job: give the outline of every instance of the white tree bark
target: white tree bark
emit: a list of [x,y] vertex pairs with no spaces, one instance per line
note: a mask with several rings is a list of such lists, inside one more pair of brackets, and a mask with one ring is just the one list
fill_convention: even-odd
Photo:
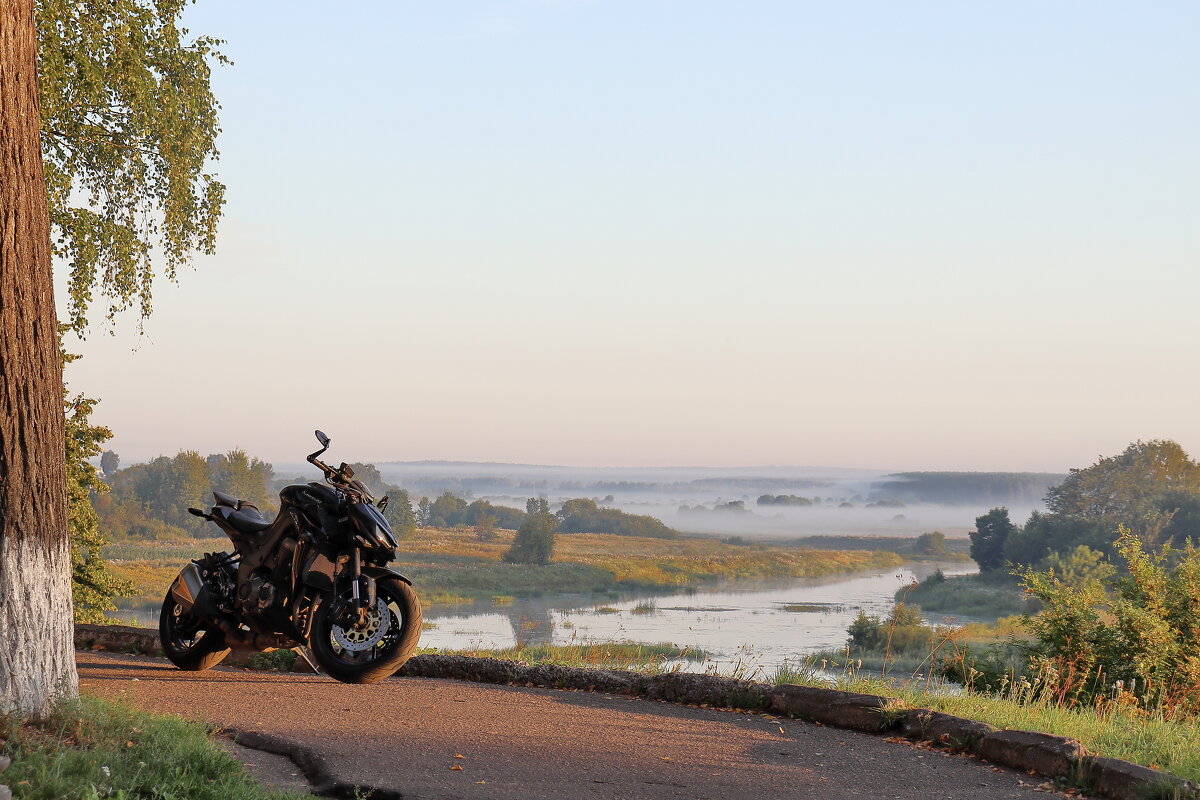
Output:
[[45,717],[58,699],[76,696],[78,683],[74,655],[69,550],[65,542],[52,550],[26,539],[5,535],[0,540],[0,714],[11,712],[34,718]]

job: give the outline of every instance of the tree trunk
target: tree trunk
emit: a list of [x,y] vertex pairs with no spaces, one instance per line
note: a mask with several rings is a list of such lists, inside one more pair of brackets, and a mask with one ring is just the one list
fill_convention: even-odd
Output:
[[54,305],[47,198],[40,148],[40,113],[37,89],[37,40],[32,0],[0,0],[0,714],[12,711],[35,717],[46,715],[57,698],[77,693],[77,677],[74,663],[69,548],[65,484],[64,422],[61,366]]

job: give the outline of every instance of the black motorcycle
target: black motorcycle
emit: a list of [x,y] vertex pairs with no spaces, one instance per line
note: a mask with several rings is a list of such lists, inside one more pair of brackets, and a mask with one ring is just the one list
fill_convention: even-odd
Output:
[[335,679],[348,683],[372,683],[390,676],[413,654],[421,632],[422,611],[409,579],[386,566],[395,555],[396,541],[382,513],[388,498],[376,502],[346,463],[332,469],[318,458],[329,448],[330,438],[316,430],[322,448],[306,459],[324,472],[326,483],[287,486],[280,493],[280,510],[274,521],[264,518],[253,504],[216,491],[211,513],[190,507],[189,512],[215,523],[232,541],[235,551],[208,554],[184,567],[165,597],[160,617],[160,635],[165,656],[182,670],[205,670],[217,664],[233,649],[264,651],[291,647]]

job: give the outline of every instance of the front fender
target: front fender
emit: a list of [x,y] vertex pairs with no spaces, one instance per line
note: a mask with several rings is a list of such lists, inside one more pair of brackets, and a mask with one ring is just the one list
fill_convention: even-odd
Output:
[[372,578],[376,579],[384,577],[394,577],[399,579],[411,586],[413,581],[397,571],[388,567],[373,566],[369,565],[362,568],[362,573]]

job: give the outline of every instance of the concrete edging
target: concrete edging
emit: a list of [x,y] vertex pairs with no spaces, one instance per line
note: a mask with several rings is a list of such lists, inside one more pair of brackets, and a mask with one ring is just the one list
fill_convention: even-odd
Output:
[[[1127,761],[1092,755],[1075,739],[1031,731],[999,730],[988,724],[927,709],[893,709],[893,698],[790,684],[772,686],[752,681],[688,673],[666,673],[652,676],[629,671],[584,669],[554,665],[531,665],[497,659],[434,654],[413,656],[396,674],[401,677],[427,677],[509,685],[604,692],[680,704],[767,712],[870,733],[898,732],[905,737],[972,754],[995,763],[1082,787],[1114,800],[1144,800],[1148,798],[1200,800],[1200,784]],[[75,625],[76,648],[162,655],[157,631],[126,626]],[[274,736],[228,729],[240,745],[288,756],[329,796],[353,796],[353,787],[334,785],[319,756]],[[224,663],[243,666],[251,653],[233,651]]]

